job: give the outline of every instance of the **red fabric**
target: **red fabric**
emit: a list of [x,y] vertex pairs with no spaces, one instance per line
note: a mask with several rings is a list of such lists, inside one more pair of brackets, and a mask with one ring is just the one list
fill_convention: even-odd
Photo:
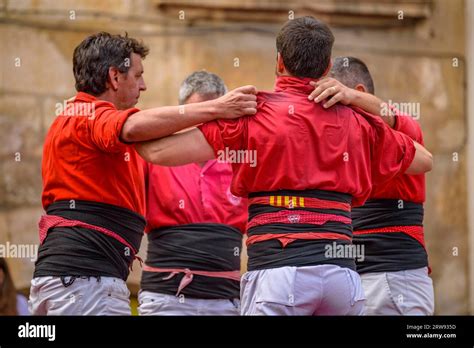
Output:
[[282,211],[271,213],[264,213],[256,216],[248,223],[248,230],[250,228],[267,224],[281,223],[286,224],[308,224],[323,225],[329,221],[340,222],[346,224],[351,224],[351,219],[343,216],[332,214],[327,214],[307,211],[299,210],[280,210]]
[[138,156],[133,146],[120,142],[120,135],[122,127],[128,117],[139,110],[135,108],[124,110],[117,110],[111,103],[97,99],[89,94],[80,92],[68,105],[64,113],[57,116],[49,130],[44,143],[42,167],[43,185],[42,204],[45,209],[52,203],[59,200],[84,200],[105,203],[129,209],[144,216],[144,192],[143,173]]
[[156,272],[162,272],[166,273],[171,272],[168,276],[163,278],[163,280],[171,279],[171,278],[180,273],[186,273],[180,282],[176,295],[177,297],[183,289],[192,282],[194,274],[209,277],[229,279],[237,281],[240,281],[240,270],[232,271],[200,271],[187,269],[171,268],[161,268],[149,266],[145,264],[143,267],[143,271]]
[[175,167],[165,167],[144,163],[146,177],[147,217],[147,232],[156,228],[194,223],[216,223],[227,224],[245,232],[247,220],[247,199],[234,196],[230,191],[230,186],[232,178],[232,167],[226,163],[219,163],[216,159],[207,162],[202,168],[196,163]]
[[291,209],[299,207],[311,208],[324,209],[335,209],[350,212],[351,208],[350,204],[334,201],[318,199],[318,198],[301,197],[291,196],[268,196],[262,197],[249,198],[249,205],[258,204],[274,206],[283,206]]
[[[371,198],[376,199],[400,199],[407,201],[418,203],[423,203],[425,200],[425,174],[413,175],[400,174],[385,184],[379,185],[375,185],[371,194]],[[395,109],[393,109],[396,115],[395,129],[398,131],[407,135],[414,140],[423,145],[424,145],[423,136],[421,129],[417,121],[413,117],[401,113]]]
[[272,233],[257,235],[252,236],[247,239],[246,244],[248,246],[252,244],[269,240],[274,239],[278,239],[282,245],[284,247],[292,242],[296,240],[315,240],[319,239],[336,240],[345,240],[352,241],[352,238],[346,235],[337,233],[329,232],[307,232],[303,233],[286,233],[278,234]]
[[362,230],[354,231],[354,235],[359,235],[375,233],[385,233],[402,232],[410,236],[416,240],[425,248],[424,233],[423,226],[392,226],[388,227]]
[[42,215],[38,225],[39,227],[39,233],[40,243],[41,245],[47,236],[49,230],[55,227],[78,227],[90,229],[100,232],[106,235],[115,239],[130,249],[135,255],[138,251],[122,237],[116,233],[105,228],[93,225],[77,220],[72,220],[66,219],[62,217],[53,215]]
[[358,113],[347,107],[338,104],[327,110],[306,98],[314,88],[308,83],[312,80],[289,77],[277,77],[275,92],[260,92],[257,97],[258,111],[255,116],[245,117],[234,120],[218,120],[199,126],[200,129],[217,155],[227,147],[231,150],[255,150],[257,155],[257,165],[253,166],[249,163],[233,163],[232,193],[239,196],[246,196],[251,192],[271,191],[286,189],[299,190],[318,189],[352,194],[354,206],[363,204],[368,197],[372,188],[372,182],[380,183],[392,179],[396,174],[404,172],[413,160],[415,151],[413,142],[408,136],[392,130],[379,118],[361,111]]

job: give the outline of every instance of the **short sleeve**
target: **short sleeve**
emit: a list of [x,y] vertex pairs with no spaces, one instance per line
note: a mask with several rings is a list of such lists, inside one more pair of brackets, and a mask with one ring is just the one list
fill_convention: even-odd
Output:
[[416,150],[412,139],[407,135],[392,129],[377,116],[368,113],[358,108],[354,110],[366,119],[372,127],[371,152],[371,164],[372,182],[378,185],[382,184],[392,179],[398,174],[402,174],[408,169],[414,158]]
[[398,109],[393,108],[392,111],[394,113],[396,120],[394,129],[408,136],[412,139],[416,141],[421,144],[423,144],[423,136],[421,128],[418,122],[410,115],[404,114],[397,110]]
[[93,116],[94,117],[89,117],[88,126],[89,124],[90,136],[92,141],[97,147],[106,152],[119,152],[126,144],[120,140],[120,135],[124,124],[129,116],[139,111],[139,109],[133,108],[125,110],[118,110],[111,106],[106,106],[102,107],[97,107]]
[[239,150],[246,149],[247,145],[248,127],[248,116],[236,119],[228,120],[216,120],[203,124],[198,127],[206,139],[213,149],[217,158],[218,151],[223,151],[227,148],[235,150]]

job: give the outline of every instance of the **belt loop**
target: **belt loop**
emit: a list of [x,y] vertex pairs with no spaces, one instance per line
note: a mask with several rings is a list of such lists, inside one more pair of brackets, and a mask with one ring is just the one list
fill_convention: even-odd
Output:
[[69,280],[66,281],[66,278],[69,277],[69,276],[61,276],[60,279],[64,287],[68,287],[72,285],[74,282],[76,278],[75,276],[71,276],[70,277]]

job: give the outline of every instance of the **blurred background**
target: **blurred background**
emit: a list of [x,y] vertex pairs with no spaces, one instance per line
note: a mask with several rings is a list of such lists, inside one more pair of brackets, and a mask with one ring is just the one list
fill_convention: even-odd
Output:
[[[474,314],[474,177],[474,147],[472,143],[474,136],[474,74],[472,67],[474,48],[474,0],[230,0],[100,0],[55,1],[51,0],[0,0],[0,188],[0,245],[38,244],[37,222],[41,214],[41,160],[43,139],[54,117],[57,105],[75,94],[72,66],[72,51],[87,35],[99,31],[122,33],[141,39],[150,47],[151,52],[144,62],[147,91],[143,93],[138,107],[143,108],[177,104],[178,87],[186,76],[196,70],[205,69],[221,76],[229,88],[251,83],[261,90],[273,89],[276,54],[275,35],[286,20],[310,14],[327,22],[336,36],[334,56],[357,56],[366,62],[374,78],[376,95],[392,102],[420,103],[421,122],[427,148],[435,155],[434,170],[427,175],[427,201],[425,207],[425,233],[435,289],[436,314]],[[27,295],[35,263],[28,258],[7,257],[15,286]],[[141,269],[137,263],[129,280],[131,292],[137,294]],[[144,258],[146,249],[145,237],[140,253]]]

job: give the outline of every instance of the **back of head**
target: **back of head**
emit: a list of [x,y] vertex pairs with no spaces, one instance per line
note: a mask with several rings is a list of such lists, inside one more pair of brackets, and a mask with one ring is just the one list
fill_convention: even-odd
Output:
[[130,38],[127,34],[125,36],[117,35],[112,35],[106,32],[101,32],[90,36],[84,40],[75,48],[73,58],[73,70],[76,83],[75,84],[77,92],[83,92],[98,96],[106,91],[106,85],[108,73],[110,67],[115,67],[122,73],[127,73],[131,66],[131,53],[139,54],[143,60],[149,52],[148,47],[134,38]]
[[227,93],[227,88],[222,79],[217,75],[203,70],[194,72],[187,77],[182,83],[179,90],[179,104],[181,105],[186,103],[192,96],[196,94],[203,100],[208,100],[217,98]]
[[374,83],[370,73],[365,63],[361,60],[357,58],[353,57],[337,57],[333,60],[333,64],[330,72],[330,76],[336,79],[348,87],[354,89],[359,84],[363,85],[368,93],[374,94]]
[[288,21],[281,29],[277,36],[276,41],[277,50],[280,54],[283,60],[286,69],[292,76],[299,77],[320,78],[327,69],[330,63],[332,48],[334,41],[334,37],[328,26],[323,22],[310,16],[306,16]]

